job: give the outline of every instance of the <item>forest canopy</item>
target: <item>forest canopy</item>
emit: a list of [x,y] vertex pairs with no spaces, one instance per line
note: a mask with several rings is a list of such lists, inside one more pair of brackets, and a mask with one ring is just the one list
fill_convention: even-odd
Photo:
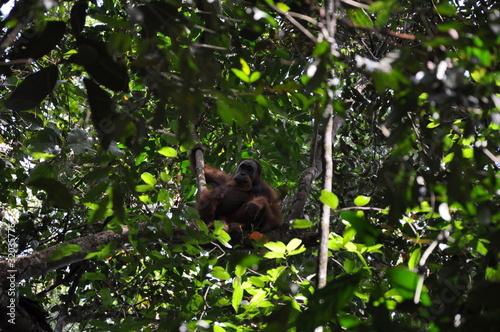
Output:
[[[0,1],[0,330],[18,331],[496,331],[500,322],[500,7],[496,1],[312,0],[147,0]],[[278,192],[283,226],[258,238],[248,233],[236,238],[217,220],[207,227],[194,206],[203,186],[189,160],[193,147],[201,147],[204,163],[231,174],[242,159],[253,158],[261,163],[263,180]]]

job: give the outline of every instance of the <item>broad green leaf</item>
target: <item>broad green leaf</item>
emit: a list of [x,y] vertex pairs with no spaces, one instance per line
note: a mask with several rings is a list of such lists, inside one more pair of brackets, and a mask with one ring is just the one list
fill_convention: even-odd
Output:
[[354,200],[354,204],[357,206],[364,206],[368,204],[370,202],[371,198],[372,197],[364,196],[357,196]]
[[[387,271],[387,273],[389,280],[393,286],[395,291],[404,299],[411,300],[415,298],[415,294],[420,277],[417,273],[415,273],[405,268],[401,267],[392,268]],[[426,287],[423,286],[419,297],[423,304],[427,306],[431,303]]]
[[240,276],[244,275],[247,270],[247,267],[239,264],[237,264],[235,268],[235,274],[236,276]]
[[314,225],[313,224],[310,220],[302,219],[294,219],[291,224],[291,226],[292,228],[301,229],[309,228]]
[[265,291],[261,289],[255,289],[252,293],[252,298],[249,304],[249,308],[254,308],[258,307],[260,303],[264,300],[267,294],[266,291]]
[[203,305],[204,300],[202,296],[198,294],[194,294],[189,300],[189,301],[186,307],[190,312],[195,312],[200,309]]
[[355,261],[350,259],[346,259],[343,265],[345,272],[350,274],[354,273],[358,270],[356,267]]
[[249,75],[246,74],[241,70],[235,68],[231,68],[231,70],[238,78],[244,82],[249,83],[250,79]]
[[355,27],[359,27],[366,28],[370,28],[374,26],[373,22],[370,17],[363,8],[349,8],[347,11],[350,18]]
[[317,44],[314,51],[314,55],[318,57],[329,52],[331,52],[331,46],[329,42],[325,40],[322,41],[318,43]]
[[342,219],[348,221],[356,231],[356,238],[361,242],[369,246],[375,245],[377,239],[379,235],[379,231],[375,227],[371,225],[369,221],[365,218],[357,216],[356,212],[350,211],[343,211],[341,214]]
[[378,244],[371,246],[367,246],[363,248],[362,253],[367,252],[378,253],[382,253],[381,249],[380,251],[379,249],[384,245],[380,244]]
[[295,238],[291,240],[290,241],[286,246],[286,250],[290,252],[296,249],[302,244],[302,240]]
[[347,330],[350,328],[353,328],[361,324],[362,320],[361,318],[354,316],[350,315],[347,315],[339,317],[339,321],[342,327]]
[[268,249],[273,252],[284,254],[287,250],[287,246],[282,242],[269,242],[263,245]]
[[113,241],[103,246],[99,251],[87,254],[85,257],[89,259],[94,257],[99,260],[103,260],[111,256],[114,252],[116,245]]
[[164,156],[169,158],[173,158],[177,157],[177,151],[174,149],[170,147],[163,147],[157,151]]
[[141,174],[141,179],[147,184],[154,187],[155,186],[157,182],[155,177],[150,173],[148,172],[146,172]]
[[334,210],[337,209],[339,203],[339,199],[338,198],[334,193],[323,190],[322,189],[320,197],[320,201],[324,204],[328,205],[330,208]]
[[482,255],[486,255],[488,253],[488,249],[487,248],[483,242],[484,241],[478,240],[477,243],[476,247],[476,251]]
[[215,224],[215,228],[213,233],[216,237],[219,242],[224,246],[228,248],[232,247],[230,243],[229,243],[231,239],[230,235],[224,230],[224,223],[221,223],[223,222],[217,220],[214,224]]
[[427,128],[431,128],[430,129],[438,127],[441,124],[437,121],[432,121],[427,124]]
[[260,79],[261,75],[261,73],[257,71],[251,74],[249,78],[249,82],[252,83]]
[[261,288],[265,287],[265,283],[263,279],[263,277],[257,277],[253,276],[249,278],[249,280],[250,282],[257,287]]
[[144,185],[137,185],[135,188],[136,192],[138,192],[143,193],[141,192],[146,192],[154,190],[154,186],[152,186],[148,184]]
[[291,251],[287,254],[290,256],[295,255],[297,255],[305,251],[306,251],[306,247],[303,245],[301,245],[298,249]]
[[231,278],[230,274],[222,267],[218,266],[216,266],[212,269],[211,273],[214,278],[217,278],[223,280],[230,280]]
[[344,244],[345,248],[345,249],[351,252],[355,252],[358,251],[357,246],[355,244],[351,242],[348,242]]
[[285,258],[285,254],[284,253],[274,252],[268,252],[263,256],[266,258],[272,259],[281,258]]

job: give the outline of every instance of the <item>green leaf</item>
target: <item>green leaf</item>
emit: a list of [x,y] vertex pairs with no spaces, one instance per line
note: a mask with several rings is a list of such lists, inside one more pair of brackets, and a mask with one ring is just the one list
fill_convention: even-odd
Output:
[[189,301],[186,307],[190,312],[195,312],[201,308],[203,304],[204,300],[202,296],[198,294],[194,294],[189,300]]
[[247,270],[247,267],[239,264],[237,264],[235,270],[235,275],[237,276],[241,276],[245,274]]
[[344,244],[346,250],[350,252],[357,252],[358,250],[357,246],[353,243],[352,242],[348,242]]
[[334,210],[337,209],[337,208],[339,204],[339,200],[337,196],[334,193],[323,190],[322,189],[320,197],[320,201],[324,204],[328,205],[330,208]]
[[105,307],[110,307],[112,304],[113,300],[112,298],[110,289],[106,287],[102,287],[100,291],[100,294],[102,302]]
[[241,70],[235,68],[231,68],[231,70],[238,78],[244,82],[249,83],[250,81],[250,77]]
[[220,266],[216,266],[212,269],[211,273],[214,278],[217,278],[223,280],[230,280],[231,278],[230,274],[222,267]]
[[302,219],[294,219],[291,224],[291,227],[297,229],[302,229],[309,228],[314,225],[313,224],[310,220]]
[[79,245],[71,244],[62,244],[55,249],[50,256],[49,260],[58,260],[71,255],[76,252],[81,252],[81,248]]
[[367,28],[371,28],[374,26],[373,22],[370,17],[363,8],[348,8],[347,12],[354,26],[358,27]]
[[290,241],[286,246],[286,250],[290,252],[296,249],[302,244],[302,240],[295,238],[291,240]]
[[282,242],[269,242],[263,245],[272,252],[280,253],[282,254],[286,253],[287,249],[287,246]]
[[249,82],[252,83],[260,79],[261,75],[261,73],[257,71],[255,72],[254,72],[250,75]]
[[357,206],[363,206],[367,205],[370,201],[371,199],[371,197],[365,196],[357,196],[354,201],[354,204]]
[[410,254],[410,258],[408,262],[409,269],[412,270],[418,266],[421,256],[421,248],[419,247],[415,249],[414,249],[412,253]]
[[347,330],[350,328],[353,328],[361,324],[361,319],[355,316],[347,315],[345,316],[343,316],[339,317],[339,321],[342,327]]
[[241,286],[241,281],[240,277],[236,277],[233,281],[233,288],[232,301],[231,301],[233,309],[234,309],[237,314],[241,302],[243,298],[243,289]]
[[174,149],[170,147],[162,147],[162,148],[158,150],[158,154],[159,153],[166,157],[171,158],[176,158],[177,156],[177,151]]
[[379,231],[373,226],[364,218],[357,216],[356,212],[350,211],[343,211],[340,216],[345,220],[349,222],[356,231],[356,237],[363,243],[369,246],[375,245],[377,239],[379,235]]
[[230,243],[229,243],[231,239],[230,235],[224,230],[224,223],[220,221],[216,220],[214,224],[215,228],[213,233],[216,237],[217,240],[224,246],[228,248],[232,247]]
[[407,298],[413,298],[414,292],[417,286],[417,282],[419,278],[418,274],[415,273],[405,268],[401,267],[392,268],[387,271],[388,276],[390,282],[397,288],[411,293],[404,296]]
[[314,55],[317,57],[319,57],[331,51],[331,46],[329,42],[325,40],[322,41],[318,43],[317,43],[314,51]]
[[251,72],[250,68],[247,62],[242,58],[240,58],[240,62],[242,66],[242,72],[247,76],[249,76]]
[[140,193],[144,192],[153,191],[155,187],[148,184],[145,185],[137,185],[135,188],[136,192],[140,192]]
[[291,8],[287,5],[283,3],[279,2],[280,3],[276,3],[276,7],[277,7],[285,13],[287,13],[290,9]]
[[146,172],[141,174],[141,179],[147,184],[154,187],[155,186],[157,182],[155,177],[150,173],[148,172]]
[[[421,277],[416,273],[409,270],[403,267],[398,267],[387,270],[387,274],[388,278],[397,293],[405,299],[410,300],[415,299],[415,293],[417,290],[417,286]],[[431,303],[427,290],[425,286],[423,286],[419,297],[423,305],[429,306]]]
[[266,298],[267,292],[261,289],[256,289],[256,290],[252,292],[252,299],[251,299],[249,304],[249,308],[254,308],[258,307],[261,302]]
[[354,260],[348,259],[346,259],[343,265],[345,272],[351,274],[356,272],[360,269],[356,268],[356,264]]

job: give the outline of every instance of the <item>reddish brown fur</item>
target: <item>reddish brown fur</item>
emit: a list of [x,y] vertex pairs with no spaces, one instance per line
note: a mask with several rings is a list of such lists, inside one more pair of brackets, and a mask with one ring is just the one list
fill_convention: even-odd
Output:
[[257,231],[265,233],[281,227],[281,212],[278,201],[278,197],[274,190],[262,180],[262,168],[260,163],[253,159],[244,159],[239,164],[234,174],[230,175],[206,165],[204,171],[207,183],[213,189],[205,189],[198,200],[197,209],[202,220],[212,227],[215,220],[223,221],[226,225],[226,230],[231,231],[241,230],[250,231]]

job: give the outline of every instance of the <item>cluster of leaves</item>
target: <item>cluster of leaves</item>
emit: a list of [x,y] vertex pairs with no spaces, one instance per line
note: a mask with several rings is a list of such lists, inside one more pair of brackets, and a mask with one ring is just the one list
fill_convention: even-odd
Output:
[[[320,326],[330,330],[493,330],[499,323],[500,270],[499,149],[500,144],[499,11],[494,1],[442,2],[378,0],[367,6],[360,3],[338,4],[334,52],[323,32],[328,5],[320,1],[137,1],[131,4],[113,0],[62,2],[46,9],[37,1],[23,0],[1,21],[0,68],[0,171],[2,223],[15,222],[19,256],[106,229],[121,232],[124,224],[130,229],[129,246],[104,245],[87,260],[20,283],[20,293],[41,301],[58,326],[71,324],[74,330],[116,330],[311,331]],[[228,250],[229,238],[218,223],[213,231],[197,220],[193,206],[196,188],[185,152],[194,144],[192,129],[208,149],[205,162],[230,170],[240,158],[251,157],[261,160],[267,181],[279,190],[285,203],[296,192],[301,172],[306,169],[318,139],[316,129],[324,126],[322,115],[333,93],[335,113],[345,118],[334,143],[334,194],[320,191],[321,183],[314,183],[305,213],[313,223],[299,220],[292,224],[316,231],[322,203],[334,208],[330,238],[329,281],[325,289],[315,290],[317,248],[305,248],[300,240],[255,244],[255,250]],[[62,246],[51,259],[57,259],[81,250],[76,245]],[[181,239],[174,237],[177,228],[186,231]],[[6,253],[7,243],[2,241],[0,247]]]

